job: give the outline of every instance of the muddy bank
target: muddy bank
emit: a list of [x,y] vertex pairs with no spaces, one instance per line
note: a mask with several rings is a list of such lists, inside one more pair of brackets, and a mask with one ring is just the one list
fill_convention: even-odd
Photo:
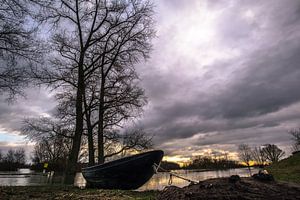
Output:
[[112,190],[90,189],[81,189],[73,187],[59,186],[14,186],[10,187],[0,187],[0,200],[28,200],[26,199],[34,200],[93,200],[97,199],[106,200],[130,200],[134,199],[145,200],[152,200],[156,199],[157,195],[157,191],[146,191],[142,192],[130,191]]
[[283,183],[271,182],[263,182],[255,180],[252,178],[242,178],[238,180],[233,180],[229,178],[220,178],[218,179],[214,179],[203,181],[198,184],[187,186],[183,188],[179,188],[174,186],[166,187],[158,196],[158,200],[187,200],[196,199],[203,200],[226,200],[247,200],[258,199],[287,200],[291,200],[300,199],[300,187],[299,185]]

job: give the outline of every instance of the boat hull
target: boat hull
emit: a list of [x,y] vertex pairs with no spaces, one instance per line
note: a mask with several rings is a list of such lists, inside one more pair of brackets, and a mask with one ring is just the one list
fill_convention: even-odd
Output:
[[127,157],[110,162],[105,163],[100,165],[84,168],[82,170],[83,175],[87,182],[89,187],[93,187],[105,189],[121,189],[125,190],[136,189],[140,187],[148,181],[152,177],[155,172],[154,164],[158,165],[162,159],[163,155],[163,151],[156,150],[132,156]]

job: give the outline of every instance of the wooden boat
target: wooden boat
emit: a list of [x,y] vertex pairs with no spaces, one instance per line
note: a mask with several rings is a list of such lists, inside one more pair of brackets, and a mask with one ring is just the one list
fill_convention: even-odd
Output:
[[136,189],[140,187],[148,181],[153,175],[156,171],[156,166],[158,166],[162,159],[164,153],[160,150],[155,150],[123,158],[102,164],[89,167],[82,169],[82,173],[87,182],[89,187],[93,187],[105,189],[121,189],[125,190]]

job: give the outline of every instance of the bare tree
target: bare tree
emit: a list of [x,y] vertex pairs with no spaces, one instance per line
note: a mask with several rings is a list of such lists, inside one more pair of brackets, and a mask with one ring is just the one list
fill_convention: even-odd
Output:
[[252,158],[255,162],[256,164],[261,166],[265,165],[265,164],[267,160],[265,153],[262,149],[261,147],[254,147],[254,149],[252,151]]
[[9,149],[5,157],[4,156],[4,161],[7,163],[14,164],[15,162],[15,156],[14,155],[15,153],[13,149]]
[[42,117],[38,118],[28,118],[23,121],[24,125],[22,128],[22,133],[27,136],[27,138],[34,141],[38,141],[46,139],[50,139],[59,136],[66,138],[70,140],[73,138],[74,125],[73,124],[69,124],[68,121],[61,121],[45,117]]
[[20,165],[24,165],[26,163],[26,159],[25,150],[22,148],[20,149],[15,150],[14,154],[15,162]]
[[99,100],[98,103],[99,120],[97,125],[98,127],[98,162],[100,163],[104,162],[105,157],[104,150],[104,144],[103,137],[105,137],[105,132],[113,132],[116,127],[120,127],[120,124],[127,120],[137,117],[141,111],[141,109],[146,103],[146,99],[143,90],[134,83],[137,76],[133,70],[131,71],[127,70],[126,72],[122,71],[115,71],[114,73],[112,69],[112,74],[115,76],[110,76],[106,78],[104,88],[101,88],[100,93],[100,97],[96,100]]
[[300,128],[296,129],[294,129],[289,131],[289,134],[293,137],[291,138],[293,142],[292,151],[300,151]]
[[24,120],[24,124],[22,128],[22,133],[30,140],[35,142],[34,154],[32,159],[35,164],[38,164],[44,162],[48,162],[50,165],[50,167],[54,167],[54,169],[65,169],[66,163],[73,139],[74,125],[67,120],[52,119],[50,118],[42,117],[40,118],[29,118]]
[[15,151],[13,149],[9,149],[5,156],[3,158],[1,163],[0,164],[0,170],[3,171],[16,171],[19,166],[17,166],[15,158]]
[[[124,146],[124,148],[121,152],[125,149],[131,149],[135,148],[139,145],[143,145],[143,139],[147,138],[150,142],[150,137],[147,137],[145,133],[140,130],[135,130],[125,133],[126,137],[121,134],[116,134],[121,127],[120,124],[125,122],[123,120],[133,119],[141,113],[141,108],[146,102],[143,90],[137,86],[134,81],[137,76],[132,71],[128,74],[120,74],[114,73],[114,77],[110,77],[107,81],[107,88],[110,88],[106,94],[106,99],[104,108],[104,140],[103,142],[105,147],[104,152],[104,159],[111,156],[108,155],[107,144],[112,144],[116,145],[116,151],[119,152],[117,147]],[[85,88],[84,99],[84,128],[83,135],[87,135],[88,139],[89,165],[93,165],[95,161],[94,152],[98,149],[94,147],[94,138],[97,138],[97,127],[99,119],[98,118],[99,93],[97,91],[97,81],[96,83],[90,80]],[[74,95],[71,91],[65,91],[57,95],[59,101],[58,110],[60,114],[58,116],[62,119],[70,118],[71,120],[75,116]],[[131,138],[131,139],[135,138],[137,144],[133,145],[127,145],[123,142],[125,138]],[[122,145],[119,144],[122,139]],[[111,145],[110,151],[112,151]]]
[[153,146],[152,142],[152,138],[147,135],[142,129],[131,129],[122,134],[116,132],[109,134],[105,134],[104,138],[104,142],[105,154],[104,159],[105,159],[121,154],[126,155],[127,151],[131,152],[132,151],[140,151],[151,148]]
[[34,154],[33,159],[36,163],[37,164],[45,162],[49,163],[50,165],[54,165],[56,169],[59,165],[59,169],[64,169],[66,165],[67,158],[70,148],[70,142],[66,140],[67,139],[61,136],[57,136],[50,139],[45,139],[45,138],[37,142],[34,149]]
[[264,154],[265,155],[267,160],[272,163],[275,163],[279,161],[285,154],[285,152],[279,148],[279,147],[274,144],[266,144],[264,148],[262,148],[262,150]]
[[[52,119],[44,117],[38,118],[33,118],[24,120],[23,133],[31,140],[35,141],[36,143],[33,160],[37,163],[40,162],[48,162],[52,164],[60,162],[67,157],[64,153],[70,149],[73,138],[74,125],[72,125],[74,121],[74,105],[71,96],[66,96],[66,92],[60,95],[60,101],[58,108],[57,119]],[[105,158],[109,158],[119,154],[123,154],[127,151],[133,151],[131,150],[140,151],[146,149],[151,148],[152,144],[152,138],[141,129],[133,129],[129,130],[124,133],[121,133],[114,129],[108,129],[111,131],[104,133]],[[80,153],[80,157],[84,156],[86,151],[86,145],[83,143]],[[83,134],[87,136],[87,126],[85,126]],[[96,134],[95,127],[92,131],[94,137]],[[94,122],[94,128],[97,122]],[[90,156],[89,161],[90,163]]]
[[253,158],[252,157],[252,151],[249,145],[245,144],[242,144],[238,146],[239,156],[240,160],[244,163],[245,163],[248,168],[250,174],[251,176],[251,173],[250,164]]
[[13,99],[17,95],[23,95],[22,88],[28,84],[30,80],[27,72],[29,71],[29,66],[39,61],[42,54],[40,42],[37,42],[37,38],[35,35],[37,28],[33,27],[32,24],[26,23],[27,19],[33,21],[34,15],[30,6],[32,1],[28,0],[0,0],[0,92],[7,92],[9,95],[9,100]]
[[[85,84],[87,79],[97,70],[102,69],[105,76],[101,76],[101,80],[105,79],[108,69],[115,65],[117,60],[125,68],[130,61],[132,63],[137,62],[140,55],[144,56],[148,55],[151,36],[153,35],[152,24],[152,5],[147,1],[140,0],[128,1],[120,1],[116,0],[106,1],[97,0],[89,1],[82,1],[78,0],[72,1],[57,0],[55,1],[46,0],[42,1],[44,17],[55,27],[55,33],[52,41],[54,49],[57,53],[55,59],[52,59],[52,69],[45,69],[39,78],[45,82],[57,86],[65,85],[76,88],[76,123],[72,146],[68,162],[68,173],[75,174],[75,167],[78,157],[84,125],[84,121],[83,100],[85,92]],[[100,98],[99,111],[99,117],[103,119],[103,104],[104,98]],[[99,143],[103,144],[103,130],[100,129]],[[134,51],[136,56],[129,57],[130,53]],[[105,85],[105,81],[101,81],[101,86]],[[122,61],[126,61],[127,65],[123,65]],[[104,127],[101,123],[98,127]],[[100,119],[99,124],[104,120]],[[103,152],[101,156],[101,160],[103,157]],[[101,145],[100,149],[103,149]]]

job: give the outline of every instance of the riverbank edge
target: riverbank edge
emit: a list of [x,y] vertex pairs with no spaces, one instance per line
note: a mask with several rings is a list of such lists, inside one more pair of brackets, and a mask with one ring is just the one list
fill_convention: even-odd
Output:
[[[163,194],[165,190],[161,191],[156,190],[142,191],[118,190],[89,189],[87,188],[83,189],[73,186],[55,185],[50,186],[0,186],[0,194],[1,200],[18,200],[33,199],[37,200],[42,199],[70,199],[74,200],[81,199],[93,200],[91,199],[114,200],[128,200],[132,199],[147,200],[152,200],[156,199]],[[211,185],[218,184],[222,181],[229,179],[227,178],[216,178],[205,180],[200,182],[200,184],[206,184],[209,191]],[[269,184],[274,184],[283,186],[294,187],[300,188],[300,184],[282,181],[276,181]],[[248,177],[249,178],[242,178],[242,181],[250,183],[256,182],[257,184],[261,184],[252,178]],[[181,188],[177,188],[180,190],[190,187],[188,186]],[[178,187],[172,186],[176,188]]]

